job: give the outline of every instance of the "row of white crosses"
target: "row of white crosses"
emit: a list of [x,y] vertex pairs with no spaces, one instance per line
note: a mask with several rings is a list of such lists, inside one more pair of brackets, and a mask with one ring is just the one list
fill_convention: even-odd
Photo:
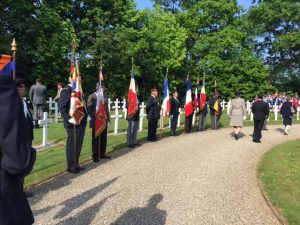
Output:
[[[126,104],[126,100],[120,101],[117,98],[114,102],[108,99],[108,105],[109,111],[113,111],[110,116],[114,120],[114,130],[113,134],[117,136],[119,129],[119,123],[120,119],[125,118],[127,113]],[[44,113],[43,120],[40,120],[38,124],[43,125],[43,146],[47,146],[48,126],[49,123],[52,123],[52,119],[48,119],[48,113]],[[57,103],[50,98],[47,102],[49,105],[49,111],[55,111],[55,123],[58,123],[59,114],[58,111],[58,107]],[[144,118],[147,116],[145,111],[146,105],[143,101],[140,106],[140,116],[139,131],[142,131],[143,129]],[[231,101],[227,102],[223,100],[220,104],[223,111],[227,108],[227,115],[229,115],[229,109],[231,105]],[[250,113],[250,120],[253,121],[253,115],[251,109],[252,102],[246,101],[246,110],[249,116]],[[270,107],[272,112],[274,112],[275,120],[276,122],[278,119],[278,117],[280,106],[276,105],[272,109],[270,105]],[[297,120],[299,120],[300,108],[298,106],[297,113]],[[181,124],[181,116],[179,116],[177,126],[179,127]],[[196,123],[196,112],[194,112],[193,125]],[[180,115],[184,115],[184,110],[180,108]],[[169,126],[170,128],[170,121]]]

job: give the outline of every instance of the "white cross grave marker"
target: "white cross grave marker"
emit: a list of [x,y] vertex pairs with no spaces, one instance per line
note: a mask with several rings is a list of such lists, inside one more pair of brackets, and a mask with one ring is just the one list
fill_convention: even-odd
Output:
[[43,147],[46,147],[47,146],[48,134],[48,124],[51,123],[52,123],[52,119],[48,119],[48,112],[44,112],[43,115],[43,120],[39,120],[38,123],[41,125],[43,125]]
[[140,116],[139,127],[139,131],[142,131],[143,129],[143,125],[144,117],[146,116],[145,111],[146,106],[144,102],[142,102],[140,106]]
[[115,119],[114,130],[114,131],[115,136],[118,132],[119,118],[122,118],[122,115],[119,115],[119,107],[120,109],[119,103],[120,103],[118,99],[116,99],[115,103],[114,101],[115,105],[111,108],[115,109],[115,115],[113,115],[110,117]]

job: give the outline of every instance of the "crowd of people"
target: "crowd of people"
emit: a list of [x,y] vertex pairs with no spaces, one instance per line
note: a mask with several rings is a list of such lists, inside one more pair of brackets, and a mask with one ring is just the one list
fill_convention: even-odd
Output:
[[[0,224],[33,224],[33,217],[23,189],[24,177],[29,174],[34,165],[36,153],[32,147],[33,133],[33,128],[38,126],[37,122],[41,117],[47,98],[47,88],[42,85],[40,79],[36,80],[36,84],[31,87],[29,94],[33,109],[29,105],[24,99],[26,91],[26,82],[22,79],[14,80],[7,76],[0,76],[0,122],[1,126],[0,133],[1,184],[0,205],[1,210],[0,219]],[[106,121],[104,129],[99,136],[95,135],[95,125],[98,96],[99,92],[96,91],[90,95],[84,109],[82,118],[79,124],[71,123],[70,111],[72,87],[72,78],[69,84],[64,88],[59,84],[56,98],[58,102],[59,110],[64,121],[64,127],[67,134],[66,146],[67,172],[78,174],[85,168],[79,165],[79,160],[85,133],[88,115],[91,119],[89,124],[92,129],[92,161],[97,164],[101,159],[111,159],[106,153],[107,141],[107,134],[110,123],[108,104],[105,87],[103,89],[105,105]],[[208,113],[210,116],[210,128],[214,130],[218,128],[220,118],[222,114],[222,108],[218,100],[219,92],[215,91],[212,97],[201,107],[192,107],[198,119],[197,130],[203,132],[206,128],[206,120]],[[251,108],[254,121],[253,142],[260,143],[262,136],[262,130],[270,112],[269,100],[257,93]],[[157,141],[157,134],[158,122],[161,117],[161,107],[158,97],[158,89],[153,87],[147,101],[146,110],[148,122],[148,141]],[[236,141],[240,138],[240,132],[244,124],[246,117],[245,101],[237,90],[229,110],[230,124],[233,128],[233,136]],[[271,102],[279,105],[285,127],[284,134],[287,135],[292,124],[293,115],[297,112],[298,100],[281,95],[273,98]],[[127,142],[128,147],[133,148],[140,145],[137,139],[140,116],[139,106],[132,116],[128,117]],[[179,110],[183,105],[178,98],[179,94],[176,90],[172,93],[168,115],[171,121],[171,136],[178,135],[177,126],[179,114]],[[190,133],[192,129],[192,121],[194,113],[185,117],[184,134]],[[14,195],[7,194],[13,191]],[[13,196],[18,196],[17,200]]]

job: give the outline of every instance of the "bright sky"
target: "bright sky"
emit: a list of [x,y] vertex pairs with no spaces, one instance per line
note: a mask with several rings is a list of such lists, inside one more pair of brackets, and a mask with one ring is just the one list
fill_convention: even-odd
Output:
[[[151,8],[152,6],[152,2],[149,0],[135,0],[137,1],[137,5],[138,9],[142,8],[149,7]],[[251,1],[253,0],[238,0],[238,3],[244,7],[244,8],[248,8],[251,4]]]

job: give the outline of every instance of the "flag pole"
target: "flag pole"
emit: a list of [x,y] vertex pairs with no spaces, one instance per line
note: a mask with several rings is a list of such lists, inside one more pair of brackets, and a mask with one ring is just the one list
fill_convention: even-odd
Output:
[[[165,113],[163,108],[162,110],[162,114],[160,124],[160,139],[162,139],[163,132],[164,120],[164,115]],[[167,67],[166,75],[164,81],[164,83],[166,78],[167,80],[168,75],[169,67]]]
[[[102,88],[102,83],[101,74],[103,77],[102,73],[103,67],[103,63],[102,58],[100,62],[99,75],[99,82],[98,93],[96,93],[101,95],[101,93],[99,92],[103,91]],[[99,137],[101,134],[97,137],[98,139],[98,154],[100,157],[100,149],[101,151],[100,146],[101,143],[100,139],[102,138]],[[94,129],[96,133],[95,127],[95,125],[94,123]],[[97,103],[95,104],[99,104],[101,103]],[[100,107],[100,106],[101,105],[97,106]]]
[[[215,126],[215,131],[217,128],[217,113],[215,109],[215,122],[214,120]],[[215,81],[215,85],[214,83],[215,89],[215,95],[216,97],[217,83],[215,79]]]
[[[13,40],[11,44],[11,50],[13,54],[12,57],[14,64],[16,61],[16,57],[17,45],[14,37]],[[16,68],[14,68],[13,73],[13,79],[16,79]],[[15,64],[14,66],[16,66]]]
[[[77,163],[77,156],[76,151],[77,151],[76,147],[77,149],[76,136],[77,136],[76,133],[76,126],[74,123],[73,128],[73,158],[74,166],[73,170],[76,171]],[[76,59],[76,55],[75,57],[76,51],[75,53],[76,47],[76,42],[75,37],[72,41],[72,63],[74,63]],[[72,82],[74,82],[73,77],[72,78]],[[74,70],[78,68],[73,68]]]

